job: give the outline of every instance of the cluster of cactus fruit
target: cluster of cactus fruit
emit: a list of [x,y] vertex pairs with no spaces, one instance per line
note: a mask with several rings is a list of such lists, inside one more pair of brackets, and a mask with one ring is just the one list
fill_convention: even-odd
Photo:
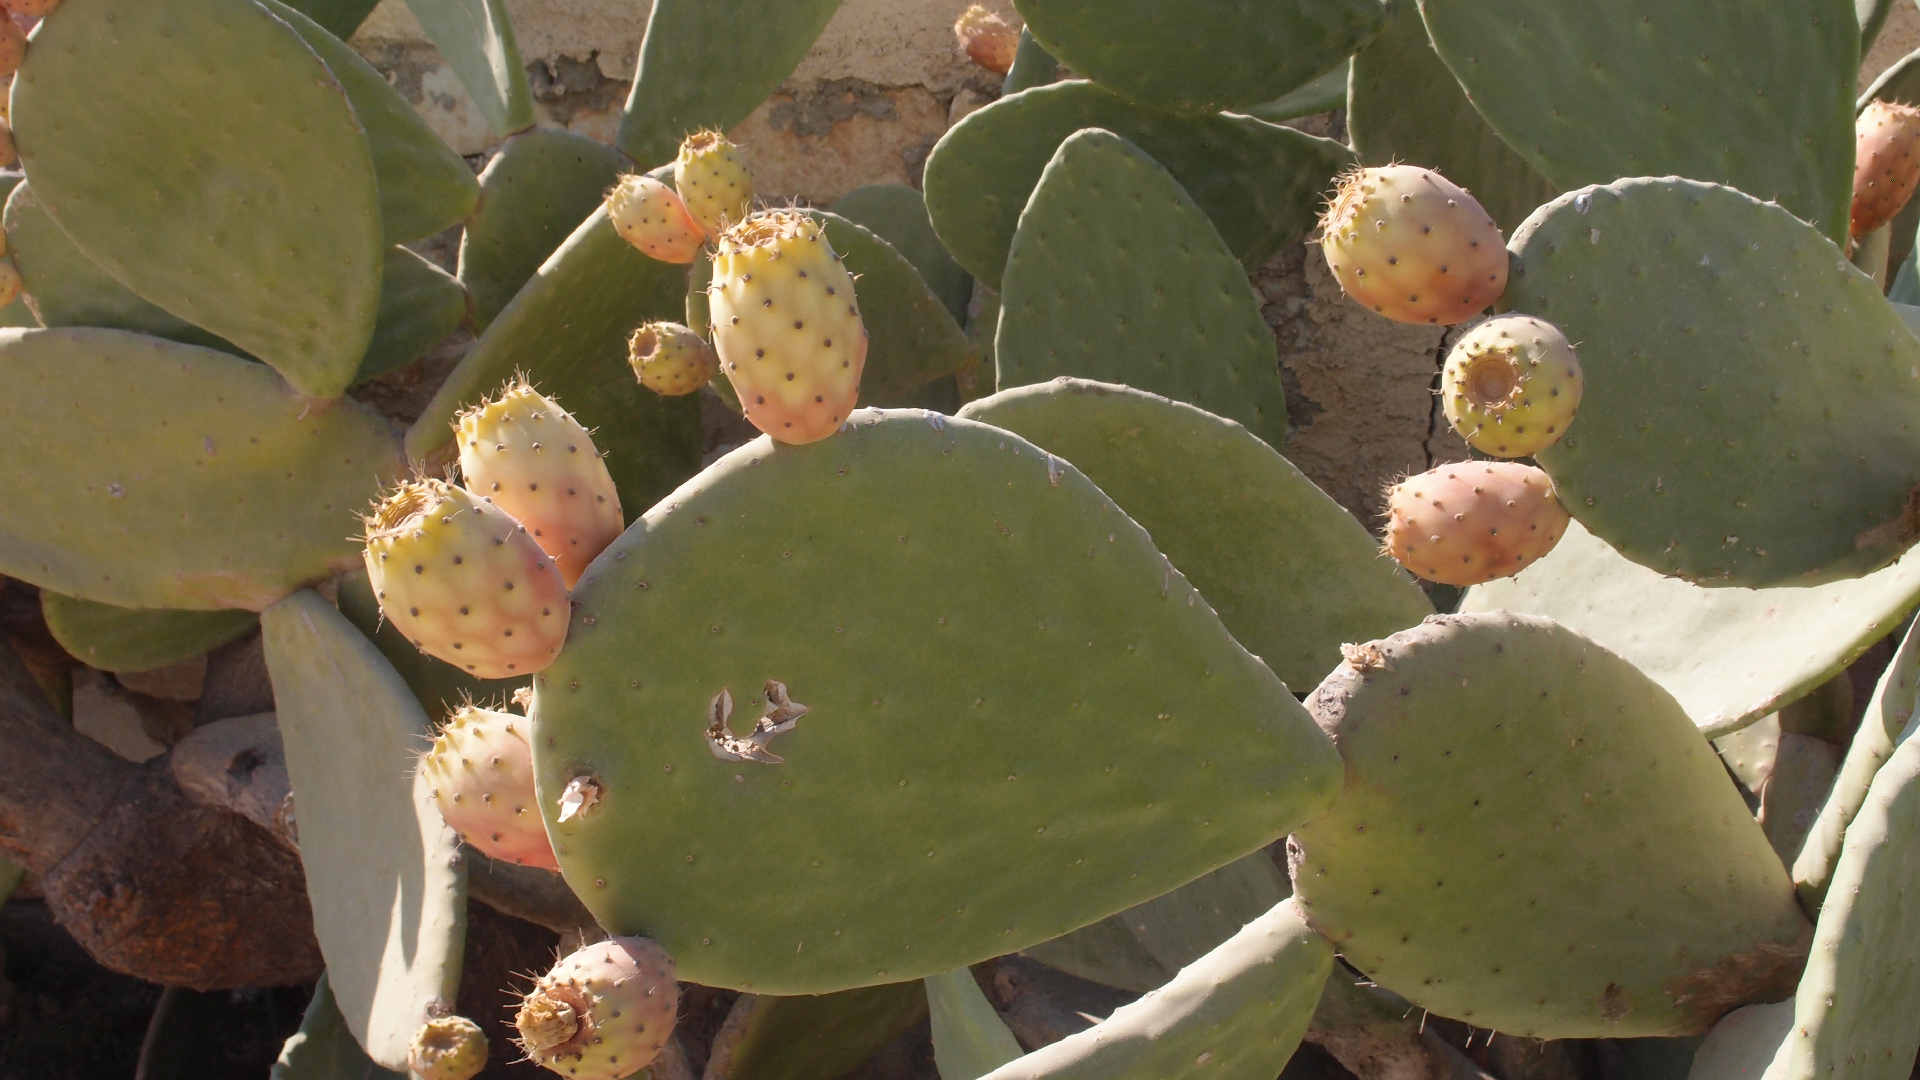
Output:
[[[304,1080],[349,1061],[437,1080],[479,1075],[495,1032],[455,1009],[470,898],[568,930],[577,946],[530,980],[511,1021],[526,1058],[576,1080],[683,1075],[682,986],[741,990],[729,1035],[791,1058],[820,1052],[755,1009],[841,1010],[855,1062],[928,1012],[943,1080],[1297,1075],[1307,1037],[1364,1079],[1480,1068],[1398,1021],[1415,1008],[1509,1037],[1658,1040],[1692,1078],[1908,1077],[1919,1045],[1920,633],[1895,638],[1920,600],[1920,345],[1919,52],[1853,103],[1846,93],[1888,4],[1792,0],[1793,22],[1706,0],[1683,16],[1642,0],[1352,0],[1267,4],[1014,0],[1025,27],[976,6],[953,27],[963,52],[1006,85],[933,147],[922,187],[862,187],[825,209],[769,206],[729,130],[786,78],[835,11],[835,0],[656,0],[615,147],[536,125],[503,7],[408,0],[505,146],[477,178],[343,41],[358,19],[318,0],[6,0],[0,51],[23,173],[6,202],[0,358],[18,392],[0,411],[0,573],[39,588],[50,631],[73,656],[157,668],[260,627],[289,802],[217,796],[297,850],[326,978],[275,1076]],[[1312,242],[1361,318],[1434,329],[1437,407],[1468,451],[1385,490],[1378,538],[1287,461],[1288,390],[1247,269]],[[1051,1046],[1020,1047],[967,969],[1010,953],[1145,997]],[[425,405],[384,416],[355,394],[465,328],[477,335]],[[167,932],[158,916],[80,937],[109,964],[167,981],[139,941]],[[0,812],[0,843],[61,893],[71,853]],[[1820,711],[1859,656],[1895,641],[1870,701]],[[703,400],[764,435],[708,452]],[[9,682],[0,738],[55,707]],[[1280,123],[1341,106],[1350,146]],[[405,245],[460,228],[455,275]],[[240,962],[172,981],[243,986]]]

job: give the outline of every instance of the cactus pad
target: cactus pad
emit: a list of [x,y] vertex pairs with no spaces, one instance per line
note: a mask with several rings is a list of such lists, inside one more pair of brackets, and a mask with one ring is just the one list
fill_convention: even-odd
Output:
[[951,972],[928,976],[924,981],[935,1061],[941,1080],[974,1080],[1021,1057],[1025,1052],[980,987],[970,968],[961,968]]
[[917,271],[931,292],[945,305],[956,321],[964,323],[973,287],[972,277],[955,261],[934,231],[922,192],[903,184],[874,184],[855,189],[832,203],[832,213],[868,230],[892,245]]
[[738,1080],[836,1080],[859,1066],[894,1039],[927,1017],[928,997],[917,982],[880,985],[818,996],[741,995],[713,1042],[708,1067],[711,1075]]
[[287,1040],[271,1071],[270,1080],[409,1080],[405,1071],[395,1072],[374,1064],[355,1040],[336,1003],[324,971],[315,986],[299,1030]]
[[406,0],[406,5],[470,95],[479,113],[494,133],[503,137],[532,127],[535,122],[530,87],[504,0]]
[[[817,993],[938,973],[1048,939],[1152,897],[1262,846],[1325,804],[1338,775],[1333,753],[1276,677],[1240,647],[1140,528],[1073,467],[1007,431],[917,411],[859,410],[839,435],[801,448],[757,440],[731,453],[648,512],[590,567],[576,592],[575,632],[559,661],[535,680],[536,778],[564,875],[602,924],[617,932],[643,928],[674,953],[684,979],[768,993]],[[967,579],[971,587],[932,596],[925,581]],[[569,787],[581,809],[560,821],[557,801]]]
[[387,249],[379,314],[374,335],[355,378],[356,383],[419,360],[431,348],[457,330],[468,318],[468,296],[458,279],[408,249],[398,246]]
[[251,611],[187,611],[163,609],[133,609],[68,597],[49,590],[41,590],[41,607],[48,629],[65,650],[92,668],[109,671],[146,671],[191,659],[251,631],[257,624],[257,616]]

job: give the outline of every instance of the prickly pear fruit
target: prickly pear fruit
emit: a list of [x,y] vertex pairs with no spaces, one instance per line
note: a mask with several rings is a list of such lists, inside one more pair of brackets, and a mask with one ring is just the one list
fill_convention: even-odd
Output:
[[981,5],[973,4],[954,23],[953,30],[960,45],[975,64],[1003,76],[1011,69],[1018,47],[1019,31],[997,13],[991,12]]
[[0,121],[0,168],[10,168],[18,162],[18,154],[9,123]]
[[1860,237],[1891,220],[1901,210],[1920,182],[1920,108],[1900,103],[1873,101],[1861,112],[1856,122],[1856,160],[1849,228],[1851,236]]
[[855,406],[869,341],[859,313],[852,279],[833,251],[820,223],[799,212],[779,210],[755,213],[719,236],[709,293],[714,343],[721,365],[753,426],[782,442],[801,445],[833,435]]
[[1442,375],[1441,395],[1444,412],[1455,431],[1473,448],[1502,458],[1526,457],[1558,441],[1576,413],[1585,384],[1574,349],[1556,326],[1526,315],[1503,315],[1487,320],[1464,334],[1450,349]]
[[419,762],[421,771],[428,779],[433,798],[445,821],[471,846],[493,858],[554,871],[559,870],[536,799],[528,731],[530,722],[525,716],[479,708],[469,703],[455,709]]
[[464,1017],[454,1015],[429,1019],[416,1033],[409,1048],[408,1065],[413,1074],[421,1080],[469,1080],[484,1068],[488,1057],[488,1041],[477,1024]]
[[1501,232],[1479,203],[1466,191],[1432,170],[1406,165],[1354,169],[1339,178],[1338,187],[1321,220],[1321,245],[1328,265],[1348,295],[1371,310],[1403,323],[1451,325],[1467,320],[1497,300],[1505,290],[1509,258]]
[[629,340],[629,361],[639,382],[657,393],[668,396],[680,396],[696,392],[710,381],[718,366],[718,359],[711,346],[697,333],[684,325],[668,322],[646,323],[635,330]]
[[432,479],[410,481],[382,500],[366,519],[366,566],[384,617],[420,650],[485,679],[531,674],[550,665],[565,639],[571,614],[566,585],[552,559],[515,520],[497,506],[453,485]]
[[25,33],[9,18],[0,18],[0,78],[10,78],[19,68],[25,57],[27,49],[27,39]]
[[1552,550],[1566,530],[1570,517],[1555,497],[1550,479],[1543,470],[1515,462],[1472,461],[1441,466],[1402,481],[1387,491],[1389,516],[1383,548],[1405,568],[1423,578],[1444,584],[1467,586],[1514,574]]
[[0,8],[4,8],[9,14],[39,18],[43,18],[52,12],[58,5],[61,0],[0,0]]
[[526,996],[516,1018],[521,1045],[530,1060],[575,1080],[619,1080],[649,1064],[663,1047],[674,1026],[678,1001],[672,958],[655,942],[646,938],[616,937],[583,947],[557,962]]
[[22,287],[22,279],[13,262],[8,259],[0,258],[0,308],[9,305],[20,295]]
[[523,379],[515,378],[493,398],[460,414],[455,424],[464,486],[495,504],[526,528],[540,548],[553,558],[569,590],[594,557],[623,532],[624,524],[618,494],[607,468],[587,430],[555,402],[538,393]]
[[703,229],[708,238],[716,237],[727,225],[745,218],[754,194],[752,175],[745,163],[741,148],[717,131],[708,130],[689,135],[682,143],[674,167],[674,185],[692,217]]
[[635,174],[623,176],[605,198],[609,219],[621,236],[641,252],[659,261],[677,264],[691,263],[706,240],[706,235],[681,198],[673,189],[649,176]]

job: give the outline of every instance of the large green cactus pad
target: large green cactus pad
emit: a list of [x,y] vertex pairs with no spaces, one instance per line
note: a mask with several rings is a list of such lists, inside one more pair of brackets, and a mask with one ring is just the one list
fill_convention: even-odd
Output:
[[376,7],[379,0],[292,0],[290,6],[307,16],[333,36],[343,41],[349,39]]
[[969,115],[943,135],[927,160],[924,183],[928,208],[939,236],[963,267],[997,291],[1021,212],[1061,142],[1078,130],[1097,126],[1132,141],[1172,173],[1213,222],[1227,246],[1246,268],[1254,267],[1313,227],[1322,196],[1335,174],[1352,161],[1352,154],[1338,143],[1251,118],[1231,115],[1183,116],[1137,105],[1087,81],[1039,87],[1006,97]]
[[287,1039],[277,1060],[272,1067],[269,1080],[406,1080],[406,1073],[383,1069],[373,1063],[355,1040],[336,1004],[325,972],[315,985],[299,1030]]
[[49,590],[41,590],[41,607],[48,629],[65,650],[92,668],[109,671],[145,671],[190,659],[249,632],[258,622],[253,611],[191,611],[160,609],[134,609],[68,597]]
[[[763,438],[734,451],[649,511],[591,565],[577,590],[568,648],[535,682],[535,774],[565,876],[605,927],[660,939],[690,981],[776,993],[814,993],[938,973],[1048,939],[1152,897],[1262,846],[1325,804],[1338,777],[1334,753],[1278,679],[1240,646],[1140,528],[1073,467],[1007,431],[915,410],[857,410],[847,429],[817,444],[786,448]],[[744,739],[771,705],[761,694],[772,679],[810,711],[768,748],[784,763],[719,759],[705,732],[730,693],[730,731]],[[556,799],[577,776],[598,787],[597,809],[559,822]],[[928,592],[930,580],[968,581],[967,589]]]
[[1566,190],[1630,176],[1675,175],[1727,184],[1760,199],[1775,200],[1837,241],[1845,239],[1852,181],[1853,98],[1860,38],[1849,0],[1803,0],[1759,5],[1752,0],[1704,0],[1677,6],[1662,0],[1612,0],[1606,3],[1563,3],[1556,0],[1419,0],[1435,49],[1492,127],[1547,178]]
[[1275,451],[1240,425],[1204,411],[1124,387],[1064,378],[997,394],[967,406],[960,415],[1013,431],[1077,465],[1152,535],[1156,544],[1208,599],[1233,635],[1291,686],[1309,687],[1340,661],[1340,645],[1380,637],[1418,622],[1434,611],[1418,587],[1381,558],[1369,531]]
[[817,996],[741,995],[712,1043],[706,1075],[736,1080],[838,1080],[928,1015],[927,996],[918,982],[884,984]]
[[1015,0],[1028,30],[1050,53],[1093,80],[1133,100],[1157,106],[1195,112],[1237,111],[1275,99],[1337,66],[1380,29],[1384,18],[1378,0],[1330,0],[1252,5],[1233,0],[1207,0],[1171,5],[1155,0]]
[[1095,983],[1140,992],[1151,990],[1165,983],[1174,973],[1143,947],[1126,924],[1124,911],[1052,940],[1029,946],[1024,952],[1028,956],[1058,970]]
[[496,135],[505,136],[532,127],[535,122],[530,87],[504,0],[406,0],[407,7],[444,57],[472,99],[479,113]]
[[1708,744],[1670,695],[1619,657],[1545,618],[1501,613],[1433,617],[1421,626],[1364,647],[1308,697],[1308,708],[1336,741],[1346,765],[1346,788],[1334,810],[1295,831],[1290,852],[1295,890],[1311,920],[1356,968],[1424,1008],[1507,1033],[1544,1038],[1699,1034],[1733,1003],[1783,995],[1795,979],[1808,932],[1787,875]]
[[1706,589],[1659,573],[1626,559],[1575,521],[1552,552],[1516,575],[1471,588],[1461,602],[1459,611],[1513,610],[1550,617],[1627,659],[1672,694],[1709,739],[1732,732],[1798,698],[1837,673],[1890,631],[1920,600],[1920,556],[1911,557],[1865,577],[1812,587]]
[[457,330],[468,317],[468,297],[459,280],[405,247],[389,247],[385,258],[379,319],[355,381],[359,382],[418,360],[433,346]]
[[1265,849],[1247,856],[1164,895],[1127,910],[1118,916],[1137,940],[1169,971],[1178,971],[1206,955],[1291,894],[1289,880]]
[[1895,560],[1920,532],[1920,345],[1873,284],[1816,231],[1779,208],[1725,187],[1669,178],[1629,180],[1563,195],[1531,216],[1509,243],[1518,260],[1502,304],[1555,323],[1578,348],[1587,383],[1578,416],[1561,442],[1537,454],[1568,510],[1595,534],[1641,565],[1710,585],[1813,585],[1872,572]]
[[328,69],[289,26],[249,0],[73,0],[42,24],[11,91],[12,122],[19,152],[43,206],[91,259],[142,297],[272,364],[301,392],[316,399],[336,396],[352,381],[372,333],[381,285],[383,245],[379,194],[369,146],[348,99]]
[[973,287],[972,277],[955,261],[935,234],[922,192],[903,184],[872,184],[853,190],[834,202],[831,209],[837,215],[863,227],[889,242],[915,269],[935,296],[939,298],[956,320],[964,322]]
[[1285,445],[1287,414],[1274,337],[1261,315],[1259,296],[1207,217],[1168,172],[1126,140],[1102,129],[1078,132],[1062,143],[1024,209],[1005,267],[995,352],[1000,390],[1067,376],[1117,383],[1168,396],[1237,421],[1274,447]]
[[339,1009],[351,1031],[376,1064],[405,1071],[408,1044],[422,1022],[453,1004],[459,984],[466,928],[466,872],[455,833],[443,822],[415,762],[429,732],[428,720],[410,691],[373,645],[325,599],[303,589],[261,615],[265,650],[298,818],[300,853],[314,914],[314,929]]
[[359,563],[355,515],[403,467],[397,439],[385,420],[349,399],[320,408],[296,395],[269,368],[225,354],[115,330],[69,328],[0,331],[0,369],[7,370],[11,391],[0,400],[0,504],[8,508],[0,529],[0,572],[68,595],[128,607],[260,610],[300,586]]
[[930,1014],[930,1031],[935,1061],[941,1080],[974,1080],[1022,1056],[1024,1051],[967,967],[928,977],[923,981]]

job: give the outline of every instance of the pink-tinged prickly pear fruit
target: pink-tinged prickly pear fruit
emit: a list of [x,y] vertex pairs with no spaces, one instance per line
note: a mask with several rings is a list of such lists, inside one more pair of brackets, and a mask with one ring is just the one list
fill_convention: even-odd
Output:
[[526,716],[489,710],[468,704],[455,709],[420,759],[420,769],[429,781],[432,796],[445,821],[469,845],[495,859],[555,871],[559,869],[537,804]]
[[701,226],[708,238],[715,237],[729,225],[747,216],[754,193],[753,180],[740,148],[719,132],[708,130],[689,135],[681,145],[674,167],[674,185],[692,218]]
[[1566,530],[1570,517],[1555,497],[1550,479],[1543,470],[1515,462],[1472,461],[1442,466],[1407,479],[1389,489],[1385,550],[1409,571],[1430,581],[1466,587],[1514,574],[1552,550]]
[[571,612],[566,585],[553,561],[519,523],[498,507],[462,489],[438,480],[416,480],[404,484],[367,515],[365,563],[384,617],[421,651],[483,678],[503,678],[537,672],[552,663],[566,637]]
[[629,340],[629,362],[639,382],[657,393],[667,396],[680,396],[696,392],[710,381],[718,367],[718,359],[712,347],[697,333],[684,325],[668,322],[646,323],[635,330]]
[[706,240],[706,235],[679,195],[665,184],[646,175],[624,175],[605,198],[609,219],[621,236],[641,252],[659,261],[677,264],[691,263]]
[[470,1080],[484,1068],[488,1057],[488,1041],[479,1026],[467,1018],[454,1015],[429,1019],[416,1033],[409,1047],[408,1066],[418,1080]]
[[755,213],[720,236],[709,291],[714,347],[750,423],[779,442],[808,444],[832,435],[855,408],[869,340],[858,310],[853,282],[817,221],[797,211],[778,210]]
[[9,123],[0,121],[0,168],[9,168],[18,163],[18,154]]
[[623,532],[624,524],[618,495],[608,470],[587,430],[558,404],[537,392],[522,379],[515,379],[494,398],[462,412],[455,423],[461,472],[466,488],[494,503],[524,527],[555,563],[570,590],[590,561]]
[[22,279],[13,262],[8,259],[0,258],[0,308],[9,305],[19,296],[22,289]]
[[961,47],[976,65],[1004,76],[1012,67],[1018,47],[1019,31],[1001,16],[976,3],[961,14],[952,28]]
[[27,38],[25,32],[9,18],[0,18],[0,78],[10,78],[19,68],[24,60],[27,49]]
[[671,959],[657,943],[647,938],[616,937],[583,947],[557,962],[526,996],[516,1018],[522,1048],[530,1060],[574,1080],[619,1080],[646,1066],[658,1055],[674,1027],[679,997]]
[[1509,458],[1529,456],[1559,440],[1576,415],[1585,383],[1574,349],[1557,327],[1527,315],[1504,315],[1491,318],[1468,331],[1450,349],[1443,371],[1440,391],[1444,412],[1455,431],[1473,448],[1492,455]]
[[9,14],[36,18],[43,18],[52,12],[58,5],[61,0],[0,0],[0,8],[4,8]]
[[1856,158],[1849,228],[1851,236],[1861,237],[1891,220],[1902,209],[1920,182],[1920,108],[1900,103],[1872,101],[1862,111],[1856,121]]
[[1321,219],[1321,247],[1330,268],[1348,295],[1371,310],[1403,323],[1450,325],[1465,321],[1495,302],[1505,290],[1509,258],[1500,229],[1468,192],[1432,170],[1407,165],[1354,169],[1339,178],[1337,190]]

